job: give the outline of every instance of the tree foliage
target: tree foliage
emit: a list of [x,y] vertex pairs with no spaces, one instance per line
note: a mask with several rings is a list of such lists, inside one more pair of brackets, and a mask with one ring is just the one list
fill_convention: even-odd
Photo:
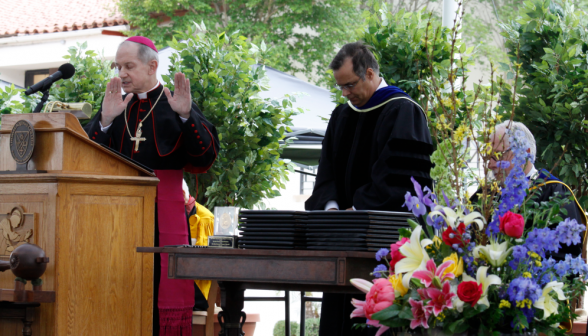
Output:
[[[284,182],[287,178],[287,170],[293,171],[293,164],[280,160],[280,155],[287,143],[280,143],[291,124],[291,117],[299,111],[292,108],[293,97],[289,96],[280,101],[260,98],[258,94],[267,89],[267,78],[264,67],[256,64],[263,64],[267,46],[262,42],[259,48],[247,41],[247,38],[236,33],[229,35],[206,32],[205,26],[194,24],[184,33],[178,34],[179,43],[175,38],[169,45],[178,52],[171,57],[170,75],[181,70],[190,80],[193,98],[209,121],[217,127],[220,143],[220,151],[214,164],[206,174],[199,174],[197,183],[192,175],[185,174],[190,187],[196,188],[197,201],[210,207],[231,205],[250,209],[262,199],[281,195],[276,188],[285,188]],[[173,88],[171,76],[163,76],[168,87]]]
[[[76,71],[73,77],[67,80],[60,80],[53,84],[50,90],[50,95],[48,101],[58,101],[66,103],[83,102],[91,103],[94,115],[100,109],[108,81],[114,76],[114,72],[110,66],[111,62],[106,60],[97,52],[93,50],[87,50],[87,43],[85,42],[75,47],[70,47],[68,51],[68,55],[64,55],[64,59],[68,60],[74,67]],[[39,92],[29,96],[24,95],[24,90],[20,89],[10,88],[0,89],[0,110],[4,113],[30,113],[41,99],[42,93]],[[21,99],[14,99],[19,96]]]
[[[467,48],[465,43],[450,29],[442,26],[440,19],[424,9],[414,12],[408,12],[401,10],[395,13],[390,11],[385,3],[380,4],[375,3],[373,7],[363,12],[363,18],[367,25],[358,37],[370,46],[380,66],[380,76],[384,78],[388,84],[397,86],[406,92],[424,108],[428,110],[430,98],[435,96],[431,90],[434,82],[442,89],[449,89],[450,83],[448,79],[451,66],[456,67],[454,75],[461,78],[473,62],[469,56],[473,51],[473,47]],[[345,101],[339,90],[332,89],[333,99],[337,104]],[[330,71],[330,79],[333,85],[334,80]],[[458,53],[463,54],[458,57]]]
[[[464,18],[464,28],[463,36],[465,40],[469,45],[476,46],[477,50],[477,62],[487,66],[491,62],[507,62],[507,54],[506,40],[502,34],[501,23],[506,23],[516,19],[519,14],[519,9],[524,7],[525,0],[474,0],[465,2],[466,11]],[[568,0],[567,2],[574,5],[577,8],[588,9],[588,2],[581,0]]]
[[[507,41],[508,55],[513,69],[519,68],[521,86],[518,90],[519,105],[515,107],[516,119],[524,123],[534,135],[537,143],[536,167],[550,169],[555,166],[553,173],[573,188],[578,196],[588,195],[588,177],[586,173],[586,163],[588,159],[588,150],[585,145],[588,141],[588,63],[587,59],[588,43],[588,15],[567,2],[553,2],[541,0],[526,1],[517,20],[503,26],[505,31],[503,35]],[[509,90],[503,94],[503,101],[510,101],[512,97]],[[510,67],[504,64],[505,70]],[[511,71],[509,78],[514,77]]]
[[[301,72],[312,80],[313,73],[322,76],[335,51],[335,46],[342,43],[348,39],[352,30],[358,25],[359,13],[358,8],[359,0],[325,0],[321,1],[307,0],[239,0],[235,1],[173,0],[152,1],[120,0],[119,8],[131,25],[138,28],[131,33],[149,37],[160,47],[170,40],[176,31],[186,32],[193,22],[204,22],[211,32],[237,31],[258,45],[263,39],[274,51],[266,56],[268,64],[279,70],[291,73]],[[162,24],[167,18],[172,20]]]

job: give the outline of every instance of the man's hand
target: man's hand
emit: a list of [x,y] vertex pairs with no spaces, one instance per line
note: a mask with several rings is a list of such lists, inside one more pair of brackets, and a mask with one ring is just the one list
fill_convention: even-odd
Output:
[[102,104],[101,123],[102,127],[108,126],[112,124],[113,120],[123,112],[133,96],[133,94],[128,94],[124,101],[122,100],[121,85],[122,81],[119,77],[115,77],[110,80],[107,86],[104,99]]
[[174,78],[175,88],[173,98],[170,91],[168,88],[163,88],[166,95],[171,108],[183,118],[188,119],[190,115],[192,101],[191,96],[189,79],[186,78],[184,74],[180,73],[176,73]]
[[337,211],[340,209],[335,208],[331,208],[326,211]]
[[351,207],[347,209],[345,210],[347,211],[354,211],[354,209],[355,208]]

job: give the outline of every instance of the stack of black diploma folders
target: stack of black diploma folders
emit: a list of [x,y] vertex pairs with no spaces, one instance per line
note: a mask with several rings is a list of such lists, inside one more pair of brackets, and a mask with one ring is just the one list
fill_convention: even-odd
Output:
[[369,251],[376,251],[382,248],[389,248],[391,244],[399,240],[399,229],[408,227],[407,218],[415,219],[413,213],[377,211],[270,211],[240,210],[240,223],[241,237],[239,237],[239,247],[253,249],[297,249],[320,250]]

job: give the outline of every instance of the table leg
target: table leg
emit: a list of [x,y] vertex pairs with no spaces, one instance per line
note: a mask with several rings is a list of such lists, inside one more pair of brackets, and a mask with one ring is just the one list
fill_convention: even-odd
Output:
[[23,336],[32,336],[32,326],[34,319],[34,314],[35,312],[34,307],[26,307],[25,310],[25,317],[22,319],[23,323]]
[[230,282],[218,282],[221,290],[221,308],[224,310],[218,314],[219,323],[221,327],[221,331],[218,336],[244,336],[242,329],[246,319],[246,315],[242,310],[244,306],[244,292],[245,290],[240,283]]

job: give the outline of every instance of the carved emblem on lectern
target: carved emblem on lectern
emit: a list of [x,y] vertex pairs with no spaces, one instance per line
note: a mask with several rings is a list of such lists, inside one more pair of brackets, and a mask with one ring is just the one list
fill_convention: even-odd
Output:
[[31,243],[31,239],[33,238],[34,228],[34,214],[26,214],[21,206],[16,206],[8,214],[0,214],[0,259],[8,258],[13,250],[17,247],[25,243]]
[[10,138],[10,148],[13,159],[19,164],[26,164],[31,158],[35,145],[35,133],[33,125],[29,121],[25,120],[19,120],[14,126],[11,133]]

